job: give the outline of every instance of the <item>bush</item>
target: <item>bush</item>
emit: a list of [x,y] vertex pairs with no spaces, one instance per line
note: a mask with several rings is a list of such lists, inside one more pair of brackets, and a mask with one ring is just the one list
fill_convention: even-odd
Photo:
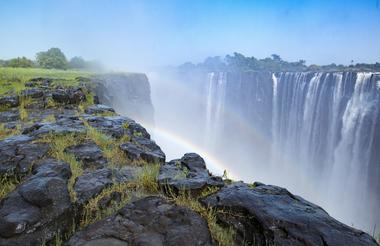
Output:
[[23,67],[21,68],[33,67],[34,65],[33,61],[24,57],[17,57],[4,62],[4,66],[9,67]]
[[48,51],[36,53],[38,54],[36,56],[37,62],[41,67],[51,69],[51,68],[60,69],[67,69],[68,65],[67,59],[66,58],[63,52],[58,48],[50,48]]
[[84,59],[81,57],[76,57],[78,56],[74,57],[70,60],[69,65],[70,68],[78,69],[82,69],[86,67],[86,63]]

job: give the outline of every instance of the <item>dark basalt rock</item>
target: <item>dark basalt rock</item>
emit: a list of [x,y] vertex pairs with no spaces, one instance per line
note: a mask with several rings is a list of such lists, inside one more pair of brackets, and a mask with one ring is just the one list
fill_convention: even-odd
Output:
[[85,108],[85,113],[90,114],[94,114],[111,113],[115,113],[115,110],[112,108],[108,106],[100,104],[90,105],[86,110]]
[[89,226],[84,230],[77,233],[71,238],[67,244],[68,246],[91,245],[145,245],[166,246],[175,245],[190,246],[201,245],[205,246],[209,245],[213,245],[207,224],[201,216],[187,208],[171,204],[161,197],[150,196],[136,201],[127,205],[116,214],[93,224]]
[[86,97],[84,93],[81,88],[71,88],[67,89],[58,89],[53,92],[52,95],[53,100],[59,103],[66,104],[78,104],[86,100]]
[[140,135],[145,138],[151,138],[146,129],[141,126],[141,125],[130,119],[126,117],[118,116],[87,116],[89,117],[84,117],[88,122],[91,126],[96,128],[102,132],[116,138],[120,138],[125,135],[131,136],[134,134]]
[[13,96],[8,96],[0,97],[0,107],[18,107],[20,104],[19,98],[18,96],[12,95]]
[[105,209],[110,206],[113,202],[115,203],[119,203],[121,200],[121,193],[114,191],[116,192],[112,192],[110,195],[102,197],[98,202],[97,204],[99,208],[104,209]]
[[38,161],[46,155],[49,149],[48,145],[41,143],[31,143],[33,138],[23,135],[17,135],[4,140],[0,141],[0,175],[23,175],[27,174],[30,170],[34,162]]
[[223,188],[218,192],[207,197],[201,200],[203,204],[219,210],[217,218],[222,224],[234,227],[237,231],[237,245],[319,245],[323,246],[328,245],[377,245],[375,241],[368,234],[345,225],[332,218],[321,208],[299,197],[292,194],[285,189],[275,186],[265,185],[258,183],[251,187],[246,184],[240,182],[235,183]]
[[83,166],[83,168],[87,169],[88,168],[98,169],[102,168],[106,165],[107,161],[103,156],[102,150],[92,141],[87,141],[85,143],[69,147],[64,150],[67,153],[73,154],[75,156],[77,160],[82,162]]
[[57,134],[80,133],[85,133],[86,129],[82,120],[81,120],[76,116],[72,116],[60,115],[56,117],[56,122],[51,122],[37,123],[33,125],[30,127],[24,129],[23,134],[28,134],[32,136],[38,136],[51,133],[53,134]]
[[16,109],[12,110],[6,111],[3,112],[0,112],[0,123],[4,123],[9,122],[20,120],[20,115],[18,110]]
[[16,190],[12,192],[0,202],[0,245],[41,245],[52,240],[58,230],[64,233],[72,219],[70,215],[72,208],[69,193],[67,187],[67,182],[71,174],[70,168],[67,164],[50,159],[39,165],[33,171],[33,175],[24,181]]
[[113,184],[112,179],[112,170],[106,168],[93,171],[88,171],[83,175],[77,178],[76,182],[74,186],[74,189],[77,195],[77,200],[79,204],[83,204],[100,193],[104,189],[112,185]]
[[142,168],[138,166],[134,166],[125,166],[119,169],[113,170],[115,181],[118,183],[128,182],[133,181],[137,179],[140,172],[141,172]]
[[205,163],[202,157],[195,153],[186,153],[181,159],[173,160],[161,166],[158,179],[159,184],[163,187],[169,186],[169,187],[174,189],[174,191],[187,190],[194,194],[199,194],[204,188],[209,187],[222,187],[224,183],[221,177],[212,176],[206,167]]
[[22,94],[23,94],[23,96],[34,98],[40,98],[44,96],[44,91],[42,89],[36,88],[31,88],[33,89],[24,90]]
[[157,146],[157,148],[151,149],[145,148],[142,146],[137,145],[132,143],[126,143],[122,144],[119,146],[120,148],[126,155],[131,161],[137,161],[142,160],[148,163],[164,163],[165,161],[165,155],[160,148],[152,141],[148,139],[147,138],[148,141],[153,142],[155,146]]

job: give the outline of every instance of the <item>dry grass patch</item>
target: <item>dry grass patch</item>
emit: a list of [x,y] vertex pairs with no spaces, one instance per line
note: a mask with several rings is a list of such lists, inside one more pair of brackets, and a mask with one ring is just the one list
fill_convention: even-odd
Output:
[[217,211],[211,208],[207,208],[201,205],[198,200],[199,198],[216,192],[219,188],[211,188],[204,191],[199,197],[195,197],[191,196],[190,192],[186,191],[182,191],[177,196],[174,192],[170,192],[170,188],[168,188],[169,192],[169,197],[175,204],[186,207],[198,213],[205,219],[207,223],[212,237],[219,245],[224,246],[228,246],[235,245],[235,240],[236,234],[235,230],[231,227],[225,228],[221,226],[217,223]]

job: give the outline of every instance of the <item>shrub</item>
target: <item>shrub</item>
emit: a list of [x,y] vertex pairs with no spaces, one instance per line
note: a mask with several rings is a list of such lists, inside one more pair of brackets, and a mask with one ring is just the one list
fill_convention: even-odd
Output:
[[68,63],[65,56],[62,51],[58,48],[50,48],[48,51],[42,52],[37,53],[36,58],[39,65],[44,68],[53,69],[51,68],[60,69],[67,69],[68,65]]

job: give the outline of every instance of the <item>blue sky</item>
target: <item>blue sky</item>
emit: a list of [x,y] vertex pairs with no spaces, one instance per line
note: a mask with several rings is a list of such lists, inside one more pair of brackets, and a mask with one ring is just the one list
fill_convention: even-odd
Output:
[[0,58],[9,58],[24,55],[33,59],[36,52],[52,47],[59,47],[70,57],[77,55],[90,59],[99,59],[112,68],[131,70],[138,70],[153,66],[178,64],[187,61],[199,62],[208,56],[229,54],[235,51],[251,56],[262,58],[274,53],[280,54],[284,59],[292,60],[305,59],[308,64],[314,63],[323,64],[334,62],[346,64],[353,60],[357,62],[373,62],[380,61],[380,7],[376,0],[245,0],[209,0],[178,1],[142,0],[68,0],[64,1],[52,0],[21,1],[17,0],[1,0],[0,5]]

